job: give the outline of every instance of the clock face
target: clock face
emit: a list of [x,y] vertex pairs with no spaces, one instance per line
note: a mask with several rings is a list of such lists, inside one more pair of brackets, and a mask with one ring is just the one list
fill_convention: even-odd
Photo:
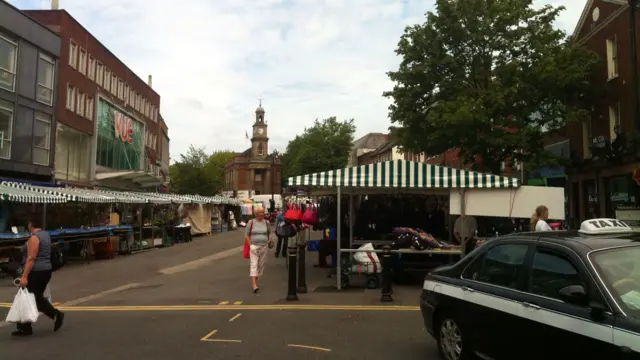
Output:
[[263,128],[259,128],[261,129],[258,129],[258,134],[261,135],[264,133],[264,129]]

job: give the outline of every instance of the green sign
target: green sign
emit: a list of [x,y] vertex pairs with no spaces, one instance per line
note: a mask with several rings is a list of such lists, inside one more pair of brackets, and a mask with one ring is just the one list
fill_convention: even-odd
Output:
[[143,144],[144,125],[133,117],[104,100],[100,99],[98,103],[97,122],[98,120],[97,135],[98,142],[96,164],[116,170],[141,170],[141,165]]

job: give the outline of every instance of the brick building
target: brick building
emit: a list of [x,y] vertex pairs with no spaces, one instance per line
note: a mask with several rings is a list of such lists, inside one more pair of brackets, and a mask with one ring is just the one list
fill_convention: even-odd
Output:
[[55,161],[56,181],[135,189],[156,186],[162,182],[161,169],[161,157],[158,153],[158,140],[162,132],[159,120],[160,96],[151,87],[151,75],[147,82],[141,79],[66,11],[57,8],[57,1],[53,0],[51,10],[29,10],[24,12],[58,34],[62,39],[59,78],[57,85],[57,113],[58,125],[56,133],[57,141]]
[[252,193],[252,190],[256,195],[265,194],[281,194],[281,173],[282,167],[281,160],[270,156],[268,150],[268,126],[265,120],[265,111],[260,102],[260,104],[255,112],[256,116],[253,128],[253,134],[251,138],[252,146],[248,149],[241,153],[236,153],[232,160],[225,167],[225,192],[245,192]]
[[640,167],[637,156],[621,155],[614,160],[606,154],[612,149],[611,144],[615,147],[631,139],[627,136],[637,131],[640,119],[634,119],[634,73],[631,59],[629,7],[626,0],[588,0],[573,34],[577,42],[600,55],[602,62],[594,73],[591,80],[594,87],[603,89],[602,93],[589,101],[592,118],[581,124],[569,124],[567,128],[570,139],[572,167],[569,171],[571,216],[580,220],[597,217],[615,217],[615,209],[621,206],[637,206],[640,195],[639,188],[632,178],[632,173]]

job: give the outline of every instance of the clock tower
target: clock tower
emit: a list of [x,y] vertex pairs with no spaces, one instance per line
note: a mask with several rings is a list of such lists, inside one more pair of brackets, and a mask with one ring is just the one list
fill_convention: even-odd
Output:
[[268,144],[267,125],[264,120],[265,112],[260,100],[259,105],[255,112],[256,117],[255,122],[253,126],[253,135],[251,139],[252,145],[251,157],[252,161],[268,161]]

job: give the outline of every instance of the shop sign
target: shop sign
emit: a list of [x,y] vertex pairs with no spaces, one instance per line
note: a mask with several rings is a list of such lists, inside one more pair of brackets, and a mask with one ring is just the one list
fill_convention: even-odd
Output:
[[114,121],[115,137],[126,143],[133,144],[133,134],[134,126],[133,119],[120,112],[113,110],[114,114]]

